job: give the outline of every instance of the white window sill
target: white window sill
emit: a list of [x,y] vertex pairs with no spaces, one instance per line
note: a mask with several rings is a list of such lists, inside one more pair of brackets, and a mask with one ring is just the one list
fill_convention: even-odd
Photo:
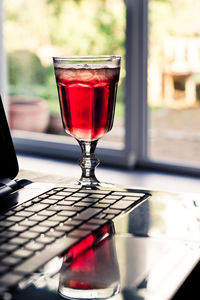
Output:
[[[101,167],[101,165],[97,167],[96,174],[97,178],[101,181],[117,184],[128,187],[132,187],[148,189],[161,190],[165,190],[175,192],[200,192],[200,181],[198,177],[183,176],[152,171],[140,170],[126,170],[110,168]],[[80,168],[77,163],[70,162],[66,161],[61,161],[50,159],[43,158],[18,155],[18,159],[19,165],[20,170],[27,170],[36,172],[49,174],[63,177],[72,178],[72,182],[80,178],[81,172]]]

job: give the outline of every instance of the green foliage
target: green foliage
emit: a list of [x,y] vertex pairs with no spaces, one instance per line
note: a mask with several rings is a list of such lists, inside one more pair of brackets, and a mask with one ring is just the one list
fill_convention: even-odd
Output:
[[60,0],[54,1],[49,0],[48,10],[51,17],[50,27],[51,27],[50,33],[51,43],[55,45],[59,45],[63,47],[65,55],[76,54],[120,54],[123,56],[124,52],[124,37],[125,25],[125,10],[121,0],[116,0],[116,4],[109,7],[105,5],[105,1],[101,0],[92,1],[88,0],[81,1],[69,0],[61,3]]
[[45,71],[42,66],[40,60],[37,55],[29,51],[25,50],[18,50],[8,54],[9,77],[9,81],[11,85],[15,84],[18,85],[23,83],[24,85],[33,83],[42,84],[45,82]]

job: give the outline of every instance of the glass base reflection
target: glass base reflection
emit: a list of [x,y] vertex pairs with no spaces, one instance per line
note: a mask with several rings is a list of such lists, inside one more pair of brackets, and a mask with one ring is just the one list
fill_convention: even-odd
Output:
[[71,248],[65,255],[63,264],[60,273],[59,287],[58,290],[59,294],[65,298],[70,299],[107,299],[119,293],[120,287],[120,282],[119,269],[116,254],[114,239],[112,235],[114,232],[113,224],[109,223],[100,228],[97,232],[90,235],[79,243]]
[[61,286],[60,288],[59,286],[59,294],[63,297],[67,299],[107,299],[119,293],[120,287],[119,283],[116,283],[109,287],[105,288],[99,288],[90,290],[76,289],[69,288]]

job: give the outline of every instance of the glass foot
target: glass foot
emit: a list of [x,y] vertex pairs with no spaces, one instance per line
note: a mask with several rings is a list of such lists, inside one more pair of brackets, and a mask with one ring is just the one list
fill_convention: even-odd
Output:
[[120,288],[118,283],[115,285],[110,287],[98,289],[90,289],[86,290],[80,289],[74,289],[66,287],[60,287],[58,293],[63,297],[67,299],[107,299],[117,294],[118,293]]
[[91,183],[91,182],[73,181],[72,182],[68,182],[68,185],[79,188],[84,188],[90,190],[90,189],[103,190],[110,190],[121,191],[125,191],[126,189],[122,186],[113,184],[113,183],[100,182],[92,184]]

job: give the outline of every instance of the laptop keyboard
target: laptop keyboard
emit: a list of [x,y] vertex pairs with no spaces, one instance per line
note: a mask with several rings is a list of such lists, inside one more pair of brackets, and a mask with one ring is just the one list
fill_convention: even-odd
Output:
[[135,207],[146,199],[150,195],[138,192],[122,192],[114,191],[90,190],[70,187],[68,188],[55,188],[37,197],[11,209],[0,215],[0,291],[5,288],[9,289],[16,286],[20,281],[39,269],[44,264],[54,257],[61,254],[75,244],[111,220]]

